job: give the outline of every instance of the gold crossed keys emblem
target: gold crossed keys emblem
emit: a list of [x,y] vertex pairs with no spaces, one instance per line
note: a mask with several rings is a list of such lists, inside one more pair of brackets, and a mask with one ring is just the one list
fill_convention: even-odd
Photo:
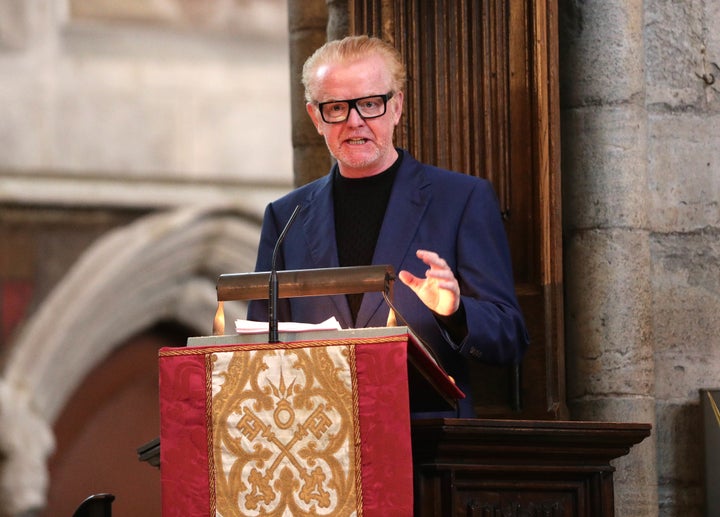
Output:
[[358,468],[359,454],[355,449],[355,433],[352,370],[354,354],[351,346],[325,346],[318,347],[220,352],[212,356],[212,394],[213,460],[216,516],[328,516],[357,515],[359,508]]

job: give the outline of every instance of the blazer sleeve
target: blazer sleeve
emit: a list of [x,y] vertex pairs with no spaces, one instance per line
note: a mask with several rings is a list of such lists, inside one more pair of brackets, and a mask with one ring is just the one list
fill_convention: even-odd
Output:
[[451,343],[461,355],[474,357],[491,363],[506,364],[520,361],[529,341],[524,319],[516,296],[509,247],[497,199],[490,183],[482,180],[473,190],[463,211],[457,234],[457,272],[462,302],[466,312],[468,334],[461,343]]

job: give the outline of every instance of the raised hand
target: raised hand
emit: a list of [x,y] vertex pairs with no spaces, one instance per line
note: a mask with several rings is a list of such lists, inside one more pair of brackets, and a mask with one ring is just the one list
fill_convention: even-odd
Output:
[[405,270],[400,271],[398,276],[401,281],[413,290],[423,303],[437,314],[444,316],[449,316],[458,310],[460,303],[460,291],[458,282],[445,260],[433,251],[423,250],[417,250],[416,256],[430,267],[425,274],[425,278],[420,278]]

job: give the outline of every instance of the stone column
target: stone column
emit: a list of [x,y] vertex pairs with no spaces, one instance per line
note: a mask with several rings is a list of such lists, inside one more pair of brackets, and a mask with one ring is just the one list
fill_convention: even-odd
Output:
[[292,135],[295,185],[299,186],[325,175],[332,163],[332,159],[323,140],[314,128],[305,110],[304,89],[301,83],[302,67],[305,61],[316,49],[327,41],[344,37],[348,34],[349,21],[347,0],[289,0],[288,5],[289,18],[292,118]]
[[329,154],[323,140],[314,128],[305,108],[304,91],[301,81],[302,67],[306,59],[319,47],[327,41],[328,9],[325,0],[288,0],[289,33],[290,81],[293,158],[294,180],[295,186],[300,186],[327,173],[331,164]]
[[[568,403],[573,419],[655,423],[654,367],[651,325],[650,243],[647,227],[647,150],[643,34],[643,3],[618,0],[587,2],[560,0],[560,58],[562,117],[562,159],[564,223],[565,305]],[[655,440],[653,435],[631,450],[630,454],[616,461],[615,487],[617,515],[657,516]]]
[[328,41],[343,38],[349,34],[349,25],[348,0],[326,0],[328,11],[328,20],[327,33]]

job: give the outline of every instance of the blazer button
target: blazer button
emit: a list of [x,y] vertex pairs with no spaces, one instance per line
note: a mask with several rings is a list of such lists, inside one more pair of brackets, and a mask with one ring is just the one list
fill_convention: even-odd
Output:
[[482,357],[482,352],[478,350],[479,349],[473,347],[473,348],[470,349],[469,354],[474,357],[474,358],[479,359]]

